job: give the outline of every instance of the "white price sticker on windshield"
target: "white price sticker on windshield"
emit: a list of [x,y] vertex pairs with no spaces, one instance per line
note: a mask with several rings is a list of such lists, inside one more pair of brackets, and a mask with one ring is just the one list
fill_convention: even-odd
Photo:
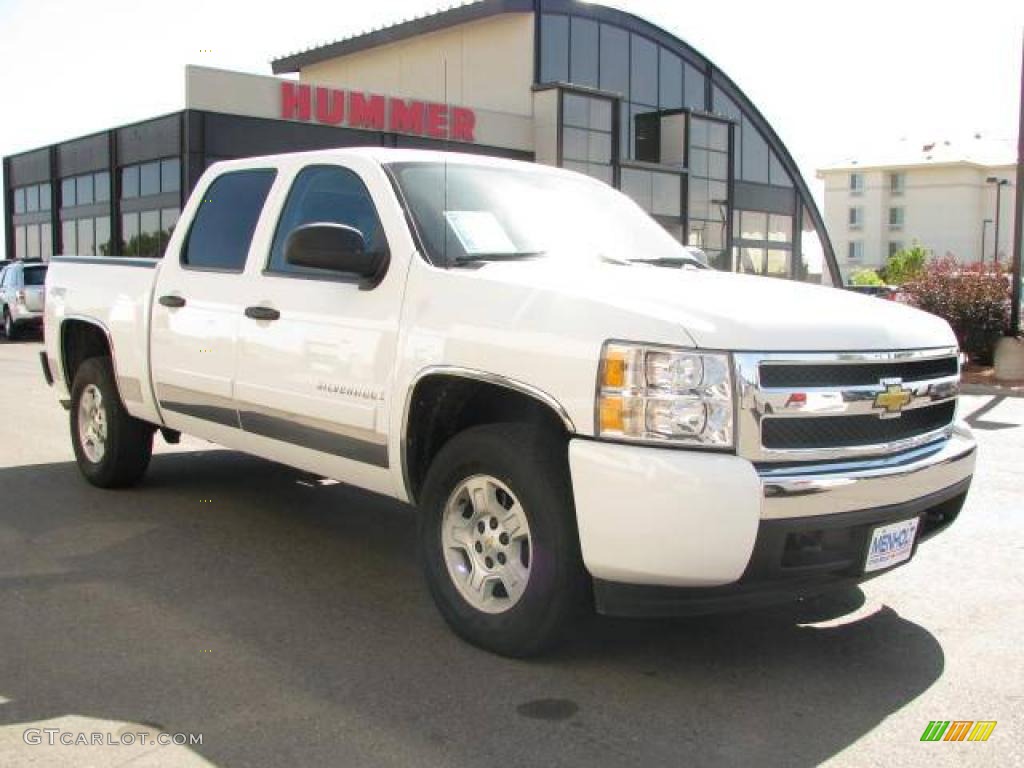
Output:
[[444,215],[467,255],[515,254],[518,250],[494,214],[489,211],[445,211]]

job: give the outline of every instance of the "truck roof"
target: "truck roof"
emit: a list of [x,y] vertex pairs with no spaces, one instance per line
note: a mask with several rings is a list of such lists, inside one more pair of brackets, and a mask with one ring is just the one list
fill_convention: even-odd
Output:
[[328,161],[356,157],[371,159],[381,164],[401,162],[437,162],[462,163],[500,167],[525,167],[562,174],[571,172],[552,166],[540,165],[531,161],[508,159],[486,155],[452,151],[389,148],[385,147],[349,147],[249,157],[240,159],[220,161],[211,165],[209,169],[246,168],[256,168],[271,165],[286,165],[296,161],[306,164],[320,160]]

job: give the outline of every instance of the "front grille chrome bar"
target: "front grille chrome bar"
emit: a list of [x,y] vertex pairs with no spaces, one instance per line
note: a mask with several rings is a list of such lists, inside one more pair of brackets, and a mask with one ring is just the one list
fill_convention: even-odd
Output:
[[[868,445],[857,444],[823,448],[796,445],[779,448],[765,448],[761,430],[767,419],[807,419],[852,416],[899,419],[903,413],[955,401],[959,392],[959,359],[957,348],[883,352],[803,353],[737,353],[733,355],[737,393],[737,447],[740,455],[758,463],[784,462],[795,463],[849,459],[889,455],[912,449],[952,435],[953,422],[923,433]],[[761,385],[761,372],[766,365],[776,372],[780,367],[809,368],[836,367],[837,385],[813,387],[765,387]],[[935,361],[943,359],[955,361],[957,374],[917,381],[884,376],[886,364],[901,372],[913,369],[908,363]],[[881,405],[894,386],[900,397],[899,407],[891,409]],[[870,366],[871,374],[881,373],[876,384],[863,384],[864,366]],[[920,365],[920,371],[941,370],[938,366]],[[857,384],[841,384],[844,377]]]

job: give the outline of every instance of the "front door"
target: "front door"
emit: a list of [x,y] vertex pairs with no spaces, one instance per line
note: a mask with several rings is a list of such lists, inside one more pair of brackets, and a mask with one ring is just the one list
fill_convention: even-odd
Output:
[[386,252],[389,242],[368,186],[354,169],[333,163],[297,167],[262,269],[250,272],[250,310],[240,321],[235,394],[241,426],[258,441],[247,449],[387,494],[393,491],[387,442],[387,396],[396,347],[404,272],[395,263],[375,286],[352,275],[293,265],[285,260],[285,245],[289,234],[302,224],[339,222],[363,232],[368,250]]

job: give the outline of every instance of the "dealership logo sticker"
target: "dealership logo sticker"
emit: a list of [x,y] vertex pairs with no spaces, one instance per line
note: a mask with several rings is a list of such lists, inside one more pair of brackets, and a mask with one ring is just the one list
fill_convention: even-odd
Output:
[[930,721],[921,736],[920,741],[987,741],[997,725],[997,721]]

